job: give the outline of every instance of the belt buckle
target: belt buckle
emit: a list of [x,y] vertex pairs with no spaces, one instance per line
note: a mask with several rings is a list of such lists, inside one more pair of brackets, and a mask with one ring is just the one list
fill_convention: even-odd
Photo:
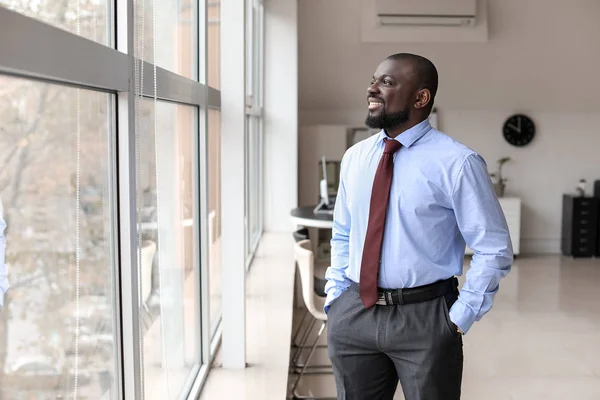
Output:
[[392,296],[392,292],[390,291],[386,291],[385,294],[386,299],[386,304],[389,305],[394,305],[393,299]]
[[379,305],[387,305],[387,302],[385,296],[385,292],[381,292],[379,293],[378,294],[378,300],[376,304]]

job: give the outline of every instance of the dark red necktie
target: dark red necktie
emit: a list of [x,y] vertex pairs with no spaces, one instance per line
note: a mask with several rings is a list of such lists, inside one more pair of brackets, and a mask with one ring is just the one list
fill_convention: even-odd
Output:
[[385,148],[377,169],[374,180],[372,190],[368,225],[363,250],[359,285],[360,289],[360,296],[365,308],[369,308],[376,304],[378,300],[378,289],[377,287],[382,245],[388,201],[393,174],[393,154],[401,147],[401,143],[395,140],[385,139]]

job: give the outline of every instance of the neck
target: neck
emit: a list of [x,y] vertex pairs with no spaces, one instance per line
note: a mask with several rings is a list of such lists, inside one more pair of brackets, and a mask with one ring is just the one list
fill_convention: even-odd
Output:
[[392,128],[386,129],[385,130],[386,135],[391,138],[395,138],[404,132],[410,129],[424,121],[428,116],[421,116],[410,120],[405,123]]

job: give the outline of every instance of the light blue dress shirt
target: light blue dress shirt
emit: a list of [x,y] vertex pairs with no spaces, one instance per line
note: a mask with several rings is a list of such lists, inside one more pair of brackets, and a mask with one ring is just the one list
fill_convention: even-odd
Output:
[[[403,146],[394,156],[394,172],[386,218],[378,285],[382,288],[394,289],[421,286],[462,274],[465,243],[475,252],[458,299],[450,309],[450,318],[464,333],[491,308],[501,280],[510,270],[513,258],[512,246],[506,221],[489,176],[485,162],[477,153],[435,129],[426,120],[395,137]],[[340,183],[336,200],[331,244],[332,248],[331,264],[326,273],[327,281],[325,310],[353,282],[359,283],[363,246],[368,224],[371,191],[375,173],[384,149],[385,131],[357,143],[346,151],[341,163]]]
[[5,292],[8,290],[9,282],[8,284],[7,272],[5,264],[5,258],[6,240],[4,235],[4,231],[6,227],[6,224],[3,218],[3,208],[1,198],[0,201],[0,311],[3,307],[4,297]]

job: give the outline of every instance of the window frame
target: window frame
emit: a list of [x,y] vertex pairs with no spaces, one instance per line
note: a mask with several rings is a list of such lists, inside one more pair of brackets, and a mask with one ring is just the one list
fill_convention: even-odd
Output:
[[[112,28],[109,36],[112,47],[103,45],[0,6],[0,75],[4,75],[110,93],[116,95],[111,122],[114,140],[111,149],[111,179],[115,208],[111,217],[116,258],[114,275],[116,296],[114,321],[117,327],[116,350],[118,354],[115,374],[118,390],[117,399],[143,398],[140,375],[141,371],[137,269],[137,253],[135,129],[136,112],[134,104],[136,99],[134,50],[134,0],[106,0],[111,9]],[[198,75],[198,80],[192,80],[144,61],[142,67],[146,77],[152,77],[155,71],[157,79],[156,94],[158,100],[197,107],[198,115],[194,138],[194,164],[198,183],[194,189],[196,208],[194,212],[194,241],[197,267],[200,273],[199,300],[201,311],[198,329],[201,333],[201,364],[194,371],[196,375],[189,391],[182,397],[197,398],[208,373],[217,343],[207,330],[209,314],[207,242],[208,238],[207,215],[207,108],[221,109],[221,91],[206,85],[207,79],[207,0],[195,0],[198,20],[197,34],[193,34],[194,49],[197,53],[194,77]],[[154,98],[153,79],[146,79],[140,93],[147,98]]]

